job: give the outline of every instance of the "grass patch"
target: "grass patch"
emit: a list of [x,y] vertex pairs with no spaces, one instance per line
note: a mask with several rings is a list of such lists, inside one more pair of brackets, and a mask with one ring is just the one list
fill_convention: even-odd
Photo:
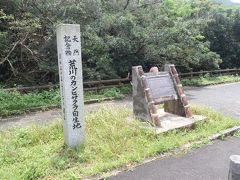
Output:
[[[16,92],[11,92],[1,91],[0,89],[0,116],[4,117],[12,115],[19,115],[29,111],[30,110],[34,108],[37,108],[42,107],[43,109],[52,106],[60,106],[60,93],[58,89],[51,89],[53,90],[39,91],[35,91],[24,94],[14,91]],[[85,101],[96,99],[99,101],[101,101],[106,98],[119,99],[123,97],[127,92],[130,92],[130,86],[125,86],[127,87],[116,88],[106,89],[95,91],[88,91],[84,93],[84,97]]]
[[[0,132],[0,175],[1,179],[75,179],[98,174],[102,174],[115,168],[125,165],[130,165],[140,161],[148,157],[157,155],[179,147],[185,144],[201,141],[208,142],[208,136],[230,127],[240,124],[240,122],[208,109],[202,108],[193,108],[195,114],[201,114],[207,116],[207,121],[198,123],[194,129],[187,129],[156,135],[151,131],[143,128],[143,124],[137,121],[129,121],[129,116],[132,116],[131,110],[124,108],[119,108],[107,107],[95,112],[87,114],[86,121],[86,141],[85,145],[74,150],[66,148],[63,144],[63,135],[61,121],[49,126],[39,127],[18,128],[7,131]],[[199,143],[192,146],[195,148],[199,147]]]
[[85,100],[89,100],[96,99],[100,100],[100,101],[106,98],[121,99],[124,95],[125,94],[129,94],[131,92],[132,88],[130,85],[125,85],[127,86],[124,86],[116,88],[106,89],[95,91],[88,91],[84,93],[84,96]]
[[191,79],[182,79],[181,81],[184,86],[200,86],[211,85],[225,83],[235,82],[239,82],[240,80],[240,76],[229,75],[215,76],[211,76],[208,74],[205,75],[200,77],[198,77]]
[[39,91],[30,92],[26,94],[22,94],[18,92],[12,92],[0,91],[0,116],[18,115],[23,113],[29,111],[29,109],[37,107],[44,107],[54,105],[59,105],[60,103],[60,95],[58,90],[48,90],[50,91],[46,91],[38,92]]

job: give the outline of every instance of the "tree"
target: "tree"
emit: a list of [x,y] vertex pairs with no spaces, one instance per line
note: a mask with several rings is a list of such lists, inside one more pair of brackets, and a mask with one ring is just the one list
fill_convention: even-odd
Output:
[[214,20],[209,23],[207,28],[205,29],[204,34],[208,40],[211,44],[210,49],[215,52],[219,54],[222,60],[222,62],[220,65],[221,68],[236,68],[240,67],[239,54],[240,56],[240,44],[239,37],[240,39],[239,30],[239,12],[237,11],[229,11],[226,13],[218,13],[214,15]]
[[[173,0],[115,0],[111,1],[105,0],[31,0],[4,0],[0,2],[0,21],[2,22],[0,26],[0,68],[1,72],[0,81],[21,82],[25,84],[31,84],[52,82],[57,84],[58,80],[57,58],[56,45],[56,26],[60,23],[76,23],[81,25],[83,66],[84,80],[106,79],[120,77],[126,77],[128,73],[133,65],[141,65],[147,70],[154,65],[161,67],[166,63],[173,63],[177,65],[178,69],[183,72],[193,70],[192,71],[218,69],[221,62],[219,53],[224,61],[221,67],[225,67],[224,63],[230,58],[231,63],[237,63],[237,58],[230,57],[231,52],[235,52],[234,56],[238,56],[237,50],[232,51],[225,57],[224,55],[227,51],[228,38],[224,39],[226,45],[220,48],[217,46],[219,42],[212,38],[212,34],[222,36],[212,26],[219,28],[214,15],[219,8],[213,3],[207,0],[181,0],[177,1]],[[231,37],[231,44],[236,48],[237,43],[233,40],[238,37],[237,35],[239,28],[239,20],[238,16],[229,16],[223,15],[226,21],[222,31],[226,37]],[[228,33],[227,23],[231,23],[231,33]],[[221,15],[226,12],[220,12]]]

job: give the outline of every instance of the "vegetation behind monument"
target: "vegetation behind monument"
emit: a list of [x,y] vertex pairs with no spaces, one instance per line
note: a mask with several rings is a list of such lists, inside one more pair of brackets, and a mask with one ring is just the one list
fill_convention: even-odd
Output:
[[131,66],[141,64],[146,69],[153,65],[162,66],[166,63],[174,63],[180,72],[207,70],[222,68],[226,68],[239,67],[240,43],[240,24],[239,11],[234,9],[228,9],[212,3],[206,0],[201,1],[197,0],[190,1],[186,0],[174,1],[176,0],[164,0],[164,3],[154,0],[150,0],[146,1],[142,0],[111,1],[103,0],[70,0],[66,1],[50,0],[29,0],[25,1],[19,0],[1,0],[0,6],[0,82],[7,83],[21,82],[24,84],[32,84],[52,82],[58,83],[58,75],[55,28],[58,23],[74,23],[81,24],[82,38],[82,45],[84,80],[109,79],[120,77],[126,77],[127,73],[131,70]]

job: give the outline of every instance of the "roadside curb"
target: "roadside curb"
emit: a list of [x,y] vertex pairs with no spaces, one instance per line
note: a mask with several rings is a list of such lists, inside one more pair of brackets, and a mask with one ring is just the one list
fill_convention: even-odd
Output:
[[240,126],[235,126],[231,128],[230,128],[220,132],[220,133],[215,134],[209,137],[209,140],[212,141],[219,139],[223,139],[221,138],[226,137],[232,135],[236,132],[240,131]]

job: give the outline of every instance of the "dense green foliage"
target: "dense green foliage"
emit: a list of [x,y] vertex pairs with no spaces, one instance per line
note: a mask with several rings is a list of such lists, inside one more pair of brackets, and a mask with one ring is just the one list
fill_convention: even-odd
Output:
[[192,129],[185,129],[178,131],[174,131],[158,135],[153,132],[147,124],[145,126],[137,120],[130,121],[132,114],[129,109],[112,107],[106,107],[96,112],[88,113],[86,117],[86,141],[85,146],[75,150],[66,148],[63,143],[62,123],[58,122],[54,124],[42,127],[32,127],[11,129],[7,131],[0,131],[0,179],[81,179],[87,176],[98,174],[102,174],[115,168],[127,165],[132,165],[148,157],[155,156],[172,150],[181,147],[180,153],[183,153],[183,147],[187,148],[190,144],[192,148],[199,147],[205,143],[209,142],[208,137],[223,130],[240,124],[239,120],[229,118],[208,109],[194,108],[194,113],[204,115],[208,119],[204,122],[197,123]]
[[57,83],[58,79],[58,75],[56,45],[56,25],[60,23],[81,23],[84,80],[109,79],[117,77],[126,77],[132,65],[142,65],[147,70],[154,65],[161,67],[166,63],[174,63],[181,72],[216,69],[220,67],[240,67],[239,58],[240,49],[239,10],[229,10],[207,0],[125,0],[119,1],[97,0],[69,0],[65,1],[53,0],[1,0],[0,7],[0,80],[4,83],[20,82],[26,84],[32,84],[52,82]]

